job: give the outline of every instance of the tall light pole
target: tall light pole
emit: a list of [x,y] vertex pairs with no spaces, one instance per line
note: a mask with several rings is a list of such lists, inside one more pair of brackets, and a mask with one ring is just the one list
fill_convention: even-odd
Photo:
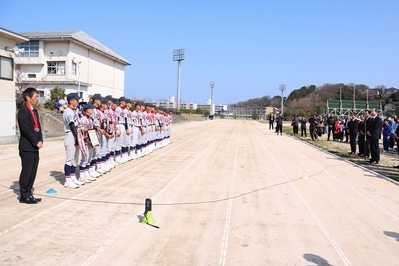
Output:
[[281,96],[281,113],[283,117],[283,110],[284,106],[283,102],[284,94],[284,90],[286,90],[286,85],[281,85],[280,84],[279,89],[282,93]]
[[177,111],[180,111],[180,70],[181,60],[182,62],[185,58],[185,49],[178,49],[173,51],[173,60],[178,62],[178,66],[177,83]]
[[210,111],[210,115],[214,115],[214,107],[213,109],[214,100],[213,95],[214,97],[214,92],[215,82],[211,81],[209,84],[211,89],[211,100]]
[[355,84],[353,84],[353,106],[354,112],[356,112],[356,108],[355,93]]
[[340,114],[341,116],[343,112],[342,99],[342,87],[340,87]]

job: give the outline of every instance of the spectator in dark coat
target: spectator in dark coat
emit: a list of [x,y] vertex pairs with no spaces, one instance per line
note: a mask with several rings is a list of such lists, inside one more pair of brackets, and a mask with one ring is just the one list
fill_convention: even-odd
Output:
[[367,131],[367,135],[369,136],[370,140],[370,148],[371,158],[369,162],[371,164],[376,164],[379,162],[380,158],[379,140],[381,135],[382,125],[383,124],[381,119],[378,114],[376,108],[371,109],[370,126]]
[[[327,120],[328,130],[328,136],[327,140],[329,141],[330,139],[330,135],[332,131],[333,133],[334,134],[335,130],[335,126],[336,118],[335,120],[334,115],[335,114],[331,113]],[[335,141],[334,135],[333,136],[333,137]]]
[[298,134],[299,120],[299,118],[297,114],[296,113],[293,119],[292,120],[293,132],[294,136],[296,134]]
[[305,117],[301,117],[299,121],[301,125],[301,137],[305,136],[306,138],[307,136],[306,125],[307,121]]
[[280,113],[276,118],[276,130],[277,136],[280,132],[280,135],[282,135],[282,127],[283,121],[282,116]]
[[316,118],[316,115],[312,115],[309,119],[309,123],[310,125],[309,129],[310,135],[312,140],[317,140],[318,138],[317,134],[317,130],[316,126],[317,126],[319,122],[318,121]]
[[349,135],[351,151],[350,150],[349,154],[356,154],[356,138],[358,135],[358,131],[359,121],[357,118],[355,113],[352,113],[350,120],[348,117],[346,133]]
[[269,130],[272,129],[273,131],[274,127],[274,123],[275,117],[273,113],[272,112],[269,116]]

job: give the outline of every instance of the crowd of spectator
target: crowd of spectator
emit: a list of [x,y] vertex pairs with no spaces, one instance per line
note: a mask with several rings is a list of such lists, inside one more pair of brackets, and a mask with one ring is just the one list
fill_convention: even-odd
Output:
[[[300,129],[300,135],[303,139],[308,137],[307,130],[311,140],[318,140],[322,135],[326,135],[328,141],[346,142],[350,144],[350,150],[347,154],[369,158],[369,164],[378,164],[380,160],[380,151],[385,152],[394,151],[395,144],[399,142],[399,119],[397,115],[380,115],[376,109],[370,109],[359,114],[353,113],[342,116],[337,116],[332,113],[327,116],[322,116],[312,115],[308,118],[296,115],[290,120],[294,135],[299,135],[299,127]],[[269,129],[273,129],[273,125],[274,121],[279,121],[276,127],[276,133],[281,135],[282,119],[281,114],[274,117],[269,116]],[[380,142],[382,139],[382,149],[380,149]],[[399,165],[394,167],[399,169]]]

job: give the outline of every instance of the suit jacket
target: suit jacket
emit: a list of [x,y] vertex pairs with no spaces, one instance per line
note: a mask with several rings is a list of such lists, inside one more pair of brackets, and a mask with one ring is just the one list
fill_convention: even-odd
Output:
[[19,109],[18,114],[18,123],[20,131],[19,150],[24,151],[38,151],[38,147],[36,146],[39,141],[43,141],[43,138],[38,114],[36,109],[33,110],[37,117],[40,129],[38,133],[34,131],[34,121],[30,111],[26,105],[25,105]]
[[370,126],[368,130],[370,131],[371,135],[371,139],[375,140],[380,138],[381,134],[382,126],[383,124],[381,118],[377,115],[376,117],[368,119],[371,120]]
[[355,134],[356,135],[358,131],[358,122],[360,122],[356,119],[351,119],[350,121],[349,119],[348,126],[349,131],[351,134]]

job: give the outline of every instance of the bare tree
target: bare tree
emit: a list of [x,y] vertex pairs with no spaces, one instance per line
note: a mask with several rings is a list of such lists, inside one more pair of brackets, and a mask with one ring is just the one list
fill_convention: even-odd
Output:
[[21,65],[22,64],[16,64],[15,67],[15,78],[16,92],[15,90],[16,104],[18,110],[24,103],[24,100],[22,94],[25,89],[29,87],[37,88],[39,86],[43,83],[44,79],[37,80],[36,78],[31,78],[25,74],[29,72],[29,67]]

